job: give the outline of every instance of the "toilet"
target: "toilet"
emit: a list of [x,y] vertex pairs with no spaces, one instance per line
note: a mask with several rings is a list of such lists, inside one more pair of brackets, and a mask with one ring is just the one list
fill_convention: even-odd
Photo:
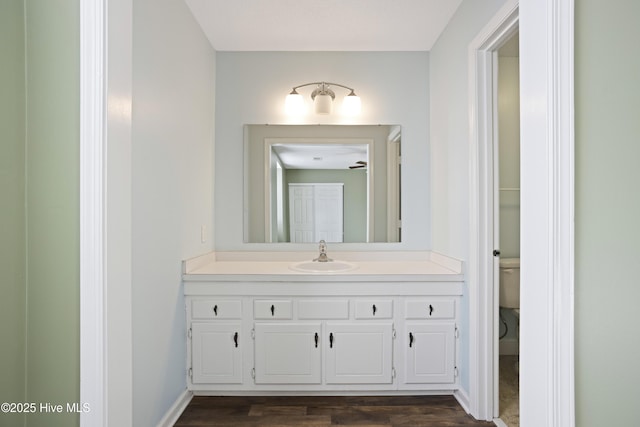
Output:
[[[517,322],[516,339],[519,339],[520,299],[520,258],[505,258],[500,260],[499,277],[499,305],[501,310],[506,309],[511,310]],[[515,363],[516,373],[519,369],[519,363]],[[502,314],[499,316],[502,318]]]
[[512,309],[515,315],[519,318],[520,294],[520,258],[505,258],[500,260],[499,285],[499,306],[505,308]]

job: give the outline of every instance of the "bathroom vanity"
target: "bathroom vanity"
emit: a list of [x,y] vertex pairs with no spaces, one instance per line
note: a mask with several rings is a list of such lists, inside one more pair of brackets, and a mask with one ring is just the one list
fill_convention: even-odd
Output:
[[187,322],[187,363],[188,389],[202,394],[313,393],[369,393],[397,391],[433,393],[450,392],[458,388],[458,349],[460,301],[464,284],[460,262],[432,253],[333,253],[332,257],[350,264],[352,268],[333,272],[329,266],[321,272],[294,268],[313,258],[312,253],[214,253],[183,262],[183,274]]

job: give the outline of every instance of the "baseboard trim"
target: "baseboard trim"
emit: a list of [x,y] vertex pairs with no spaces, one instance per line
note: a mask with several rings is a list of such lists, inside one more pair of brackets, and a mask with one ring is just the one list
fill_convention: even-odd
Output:
[[499,418],[495,418],[493,421],[496,426],[499,427],[509,427]]
[[172,427],[177,421],[192,399],[194,394],[188,390],[184,390],[164,416],[158,424],[157,427]]
[[467,413],[470,414],[470,411],[469,398],[466,392],[462,389],[457,389],[459,390],[454,391],[453,395],[456,399],[458,402]]

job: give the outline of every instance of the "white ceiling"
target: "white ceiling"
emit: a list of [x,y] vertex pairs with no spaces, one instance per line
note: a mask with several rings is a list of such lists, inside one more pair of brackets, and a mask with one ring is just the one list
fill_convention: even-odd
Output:
[[285,169],[347,169],[351,166],[356,165],[358,161],[368,161],[367,144],[296,144],[286,143],[288,144],[273,145],[273,150],[278,156],[282,162]]
[[214,48],[219,51],[429,51],[458,7],[462,0],[185,0]]

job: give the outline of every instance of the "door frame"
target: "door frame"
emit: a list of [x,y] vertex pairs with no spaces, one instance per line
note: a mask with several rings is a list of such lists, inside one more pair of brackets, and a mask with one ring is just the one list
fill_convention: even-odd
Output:
[[133,48],[132,38],[133,0],[80,0],[80,169],[80,403],[89,403],[91,411],[80,413],[80,425],[95,427],[112,425],[131,426],[133,421],[133,381],[132,308],[131,187],[132,66]]
[[521,138],[521,176],[521,281],[520,376],[520,418],[522,424],[564,427],[575,425],[573,332],[574,242],[573,215],[574,211],[573,58],[573,0],[509,0],[471,43],[469,48],[470,176],[470,240],[468,274],[470,331],[469,412],[478,419],[493,420],[495,364],[498,350],[495,324],[498,296],[495,281],[496,260],[494,256],[493,169],[494,122],[492,101],[494,84],[492,68],[494,52],[519,25],[520,37]]
[[497,51],[519,28],[519,6],[517,1],[510,1],[500,10],[471,43],[469,48],[470,126],[470,203],[471,211],[469,265],[470,314],[471,324],[478,325],[470,331],[470,360],[475,362],[478,372],[470,371],[470,407],[472,414],[478,419],[493,420],[497,394],[497,385],[494,379],[499,371],[496,361],[499,352],[496,325],[496,315],[498,308],[498,290],[495,284],[499,259],[493,255],[496,237],[495,212],[495,187],[497,112],[495,102],[497,91],[497,81],[494,67]]

